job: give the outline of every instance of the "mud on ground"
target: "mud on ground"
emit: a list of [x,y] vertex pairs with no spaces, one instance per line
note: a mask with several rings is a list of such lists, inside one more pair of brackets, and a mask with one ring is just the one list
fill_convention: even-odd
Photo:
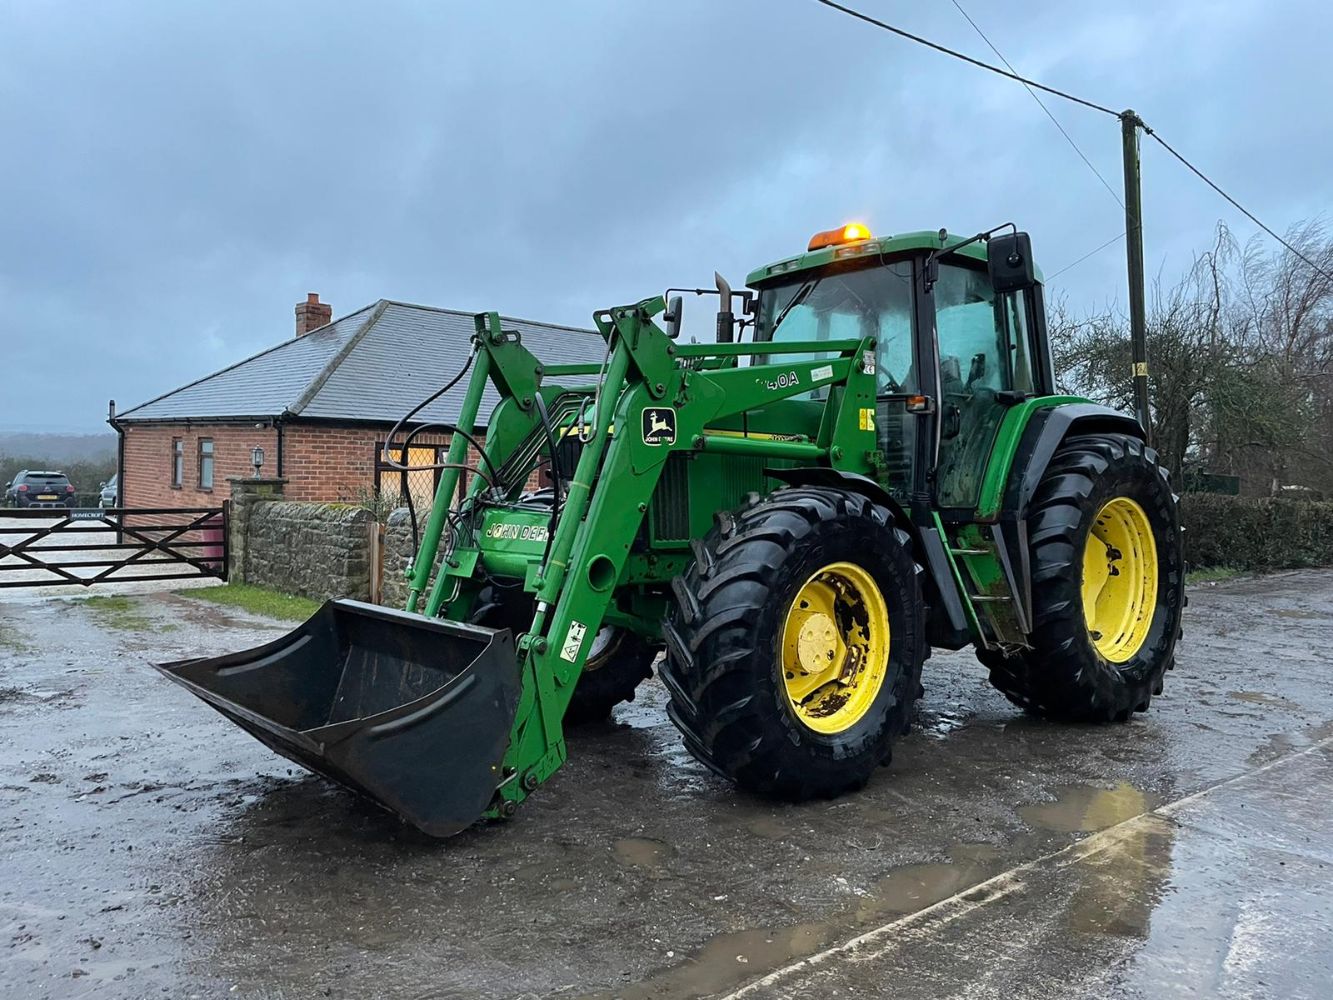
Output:
[[[1309,823],[1302,789],[1276,786],[1287,760],[1333,736],[1329,649],[1333,634],[1333,573],[1310,571],[1196,589],[1176,670],[1147,715],[1107,728],[1056,725],[1025,718],[993,691],[970,654],[938,654],[926,663],[926,695],[914,730],[866,792],[831,802],[785,807],[742,797],[688,758],[663,711],[664,693],[654,680],[609,723],[571,736],[569,764],[505,825],[481,826],[444,843],[425,839],[374,808],[277,757],[147,667],[148,662],[243,648],[272,638],[289,627],[167,593],[138,597],[131,615],[57,598],[0,605],[0,997],[25,997],[686,997],[724,994],[879,927],[923,934],[915,922],[1025,871],[1053,880],[1049,893],[989,907],[985,933],[950,946],[944,933],[914,943],[915,966],[893,974],[895,994],[949,996],[976,980],[963,961],[986,957],[1010,970],[1005,995],[1152,995],[1150,972],[1212,965],[1218,995],[1303,995],[1303,977],[1285,981],[1264,949],[1230,972],[1218,963],[1246,924],[1224,877],[1186,877],[1192,858],[1213,856],[1206,822],[1186,826],[1170,804],[1253,775],[1249,808]],[[837,976],[805,995],[877,995],[883,981],[829,961]],[[1307,885],[1326,885],[1331,842],[1316,835],[1291,863]],[[1111,830],[1115,848],[1094,864],[1065,868],[1061,851],[1096,837]],[[1329,898],[1315,894],[1296,911],[1302,921],[1329,927]],[[1205,912],[1192,947],[1182,952],[1180,929]],[[1293,931],[1292,955],[1320,951]],[[786,995],[776,978],[749,995]],[[1054,965],[1055,941],[1077,953]]]

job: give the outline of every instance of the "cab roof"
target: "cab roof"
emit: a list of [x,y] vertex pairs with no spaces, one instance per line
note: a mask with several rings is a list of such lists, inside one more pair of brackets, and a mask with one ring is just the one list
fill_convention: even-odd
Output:
[[[879,237],[824,247],[784,259],[752,271],[745,280],[748,287],[757,288],[794,273],[819,268],[837,260],[862,258],[868,255],[890,256],[916,251],[931,250],[956,246],[972,236],[947,233],[942,243],[939,231],[915,231],[902,234]],[[960,249],[958,255],[986,262],[986,244],[980,240]]]

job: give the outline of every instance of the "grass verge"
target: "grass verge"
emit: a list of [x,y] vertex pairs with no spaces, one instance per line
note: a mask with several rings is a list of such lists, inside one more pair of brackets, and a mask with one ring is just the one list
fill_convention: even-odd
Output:
[[226,584],[222,586],[177,591],[178,596],[201,600],[236,608],[255,614],[272,618],[295,621],[303,621],[311,616],[321,606],[320,602],[259,587],[241,584]]
[[1198,569],[1188,572],[1186,576],[1186,585],[1196,585],[1202,583],[1218,582],[1234,578],[1242,575],[1242,571],[1230,567],[1218,566]]

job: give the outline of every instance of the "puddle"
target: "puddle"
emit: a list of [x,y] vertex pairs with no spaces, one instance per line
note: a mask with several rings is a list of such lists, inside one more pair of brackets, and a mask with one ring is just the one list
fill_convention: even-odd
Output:
[[[955,895],[993,875],[994,870],[974,861],[955,863],[942,862],[907,865],[892,870],[848,909],[834,914],[827,921],[802,923],[782,928],[758,928],[720,934],[705,942],[696,953],[682,960],[671,954],[666,957],[677,963],[637,983],[585,998],[589,1000],[645,1000],[668,997],[690,1000],[722,993],[789,963],[808,956],[855,931],[917,911]],[[995,849],[983,844],[963,844],[954,852],[962,856],[971,853],[989,857]]]
[[1333,719],[1317,725],[1311,725],[1299,731],[1273,733],[1257,748],[1248,756],[1248,764],[1260,766],[1295,751],[1304,749],[1319,741],[1333,736]]
[[1260,692],[1250,691],[1230,691],[1227,697],[1249,703],[1265,705],[1280,708],[1284,710],[1300,712],[1301,706],[1285,698]]
[[675,854],[674,848],[664,842],[650,838],[631,837],[617,840],[613,846],[613,851],[618,861],[624,864],[641,868],[658,869]]
[[746,829],[752,834],[769,839],[784,841],[788,840],[792,834],[791,825],[780,816],[770,814],[757,816],[748,820],[745,825]]
[[1295,609],[1274,609],[1271,613],[1275,616],[1283,618],[1306,620],[1322,620],[1328,616],[1318,612]]
[[1072,872],[1074,889],[1064,917],[1068,926],[1077,933],[1142,939],[1148,935],[1152,918],[1167,888],[1172,869],[1172,855],[1176,829],[1172,820],[1152,813],[1130,824],[1095,860],[1079,866]]
[[1020,808],[1018,812],[1029,825],[1044,830],[1066,833],[1093,832],[1110,827],[1155,808],[1160,800],[1124,782],[1110,789],[1088,786],[1070,786],[1060,790],[1056,802],[1034,804]]
[[918,716],[918,731],[933,739],[943,739],[955,731],[965,728],[972,722],[975,714],[964,711],[921,711]]
[[[906,865],[891,870],[851,905],[821,922],[808,922],[780,929],[762,928],[721,934],[704,943],[695,954],[680,961],[670,952],[667,959],[679,962],[638,983],[595,995],[586,1000],[646,1000],[659,997],[700,998],[728,991],[791,962],[804,958],[855,932],[920,911],[965,892],[997,874],[1003,866],[1003,852],[992,845],[972,842],[956,844],[948,850],[954,860]],[[1143,937],[1170,870],[1172,825],[1166,818],[1150,815],[1127,828],[1105,853],[1107,863],[1083,866],[1065,918],[1075,930],[1119,936]],[[1023,812],[1029,823],[1061,832],[1089,832],[1105,829],[1148,812],[1158,803],[1154,797],[1124,783],[1110,789],[1076,786],[1065,789],[1056,802],[1027,807]],[[655,841],[632,837],[615,845],[619,857],[625,844],[661,846]]]
[[857,924],[865,924],[888,917],[913,913],[950,897],[985,879],[988,873],[980,864],[939,862],[908,865],[895,869],[877,883],[874,889],[859,903],[855,915]]
[[[656,1000],[667,997],[683,1000],[699,1000],[737,987],[758,975],[815,952],[833,941],[836,935],[832,926],[820,923],[805,923],[777,929],[751,929],[718,935],[705,944],[694,956],[643,981],[606,992],[587,996],[583,1000]],[[670,954],[667,961],[677,961],[676,956]]]

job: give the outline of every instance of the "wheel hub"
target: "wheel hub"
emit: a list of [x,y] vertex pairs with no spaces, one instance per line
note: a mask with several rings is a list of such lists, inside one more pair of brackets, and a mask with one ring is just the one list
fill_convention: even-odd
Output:
[[1157,548],[1151,524],[1145,511],[1137,502],[1126,497],[1116,497],[1103,506],[1094,520],[1085,543],[1082,572],[1082,595],[1085,621],[1092,644],[1105,659],[1114,663],[1125,663],[1136,654],[1146,640],[1156,606],[1158,575]]
[[806,674],[817,675],[827,671],[845,656],[846,648],[838,634],[836,624],[830,616],[820,611],[808,616],[800,627],[797,650],[800,669]]
[[786,692],[797,718],[806,726],[820,733],[841,733],[862,718],[874,702],[888,672],[889,628],[887,608],[881,591],[871,575],[861,567],[846,561],[827,565],[807,579],[798,590],[788,611],[781,636],[780,661]]

